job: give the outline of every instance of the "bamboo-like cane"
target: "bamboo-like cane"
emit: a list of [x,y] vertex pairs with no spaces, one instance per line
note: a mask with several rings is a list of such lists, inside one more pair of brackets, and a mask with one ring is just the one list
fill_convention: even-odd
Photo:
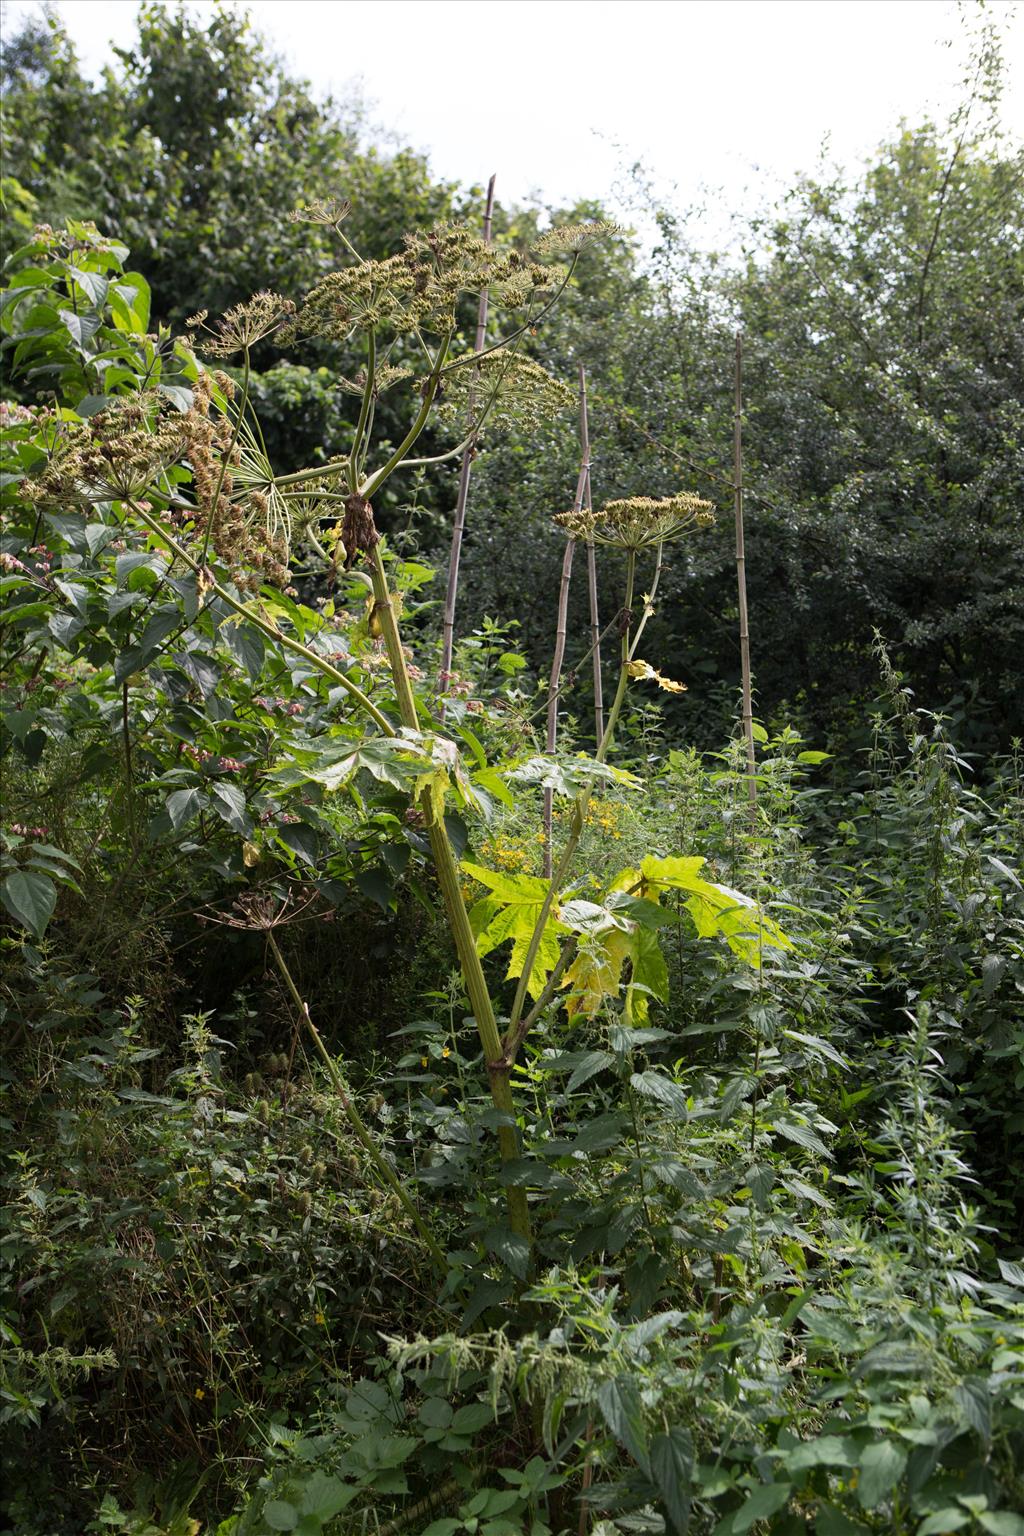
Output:
[[[590,538],[587,542],[587,564],[593,675],[595,742],[601,742],[604,732],[603,687],[601,657],[601,635],[599,617],[595,545]],[[585,497],[588,512],[592,510],[592,478],[588,461],[588,470]],[[586,413],[585,380],[580,370],[584,401],[584,418]]]
[[[555,642],[549,682],[546,748],[549,754],[554,752],[557,744],[557,726],[561,671],[566,645],[568,602],[575,541],[569,538],[564,552],[557,613]],[[590,453],[585,374],[582,363],[579,367],[581,464],[574,500],[574,511],[579,513],[588,488],[590,471]],[[544,876],[550,879],[553,869],[553,791],[545,788],[543,817],[544,849]]]
[[753,732],[751,675],[743,512],[742,409],[742,334],[737,332],[735,338],[734,403],[734,496],[735,534],[742,686],[742,726],[746,742],[748,794],[752,815],[756,814],[757,798],[755,744]]
[[[442,694],[449,684],[453,656],[454,628],[460,560],[474,451],[471,443],[463,453],[454,519],[443,619],[443,638],[440,683]],[[475,340],[475,351],[480,352],[484,345],[488,312],[488,290],[485,286],[480,292]],[[489,244],[491,239],[495,181],[496,174],[491,176],[487,191],[483,229],[484,241]],[[442,720],[445,713],[442,700],[441,713]]]

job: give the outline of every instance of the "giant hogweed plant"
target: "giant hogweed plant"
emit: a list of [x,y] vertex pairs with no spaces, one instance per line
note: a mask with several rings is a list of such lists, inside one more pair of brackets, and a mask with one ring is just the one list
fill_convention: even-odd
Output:
[[[581,900],[571,878],[592,792],[607,780],[632,781],[607,763],[627,691],[638,680],[679,688],[639,655],[667,543],[712,520],[711,505],[688,493],[610,502],[597,512],[577,509],[559,519],[568,535],[614,548],[625,561],[625,598],[618,619],[620,673],[602,737],[592,759],[536,757],[492,767],[467,732],[460,741],[439,729],[433,700],[415,692],[401,626],[402,603],[373,505],[392,476],[456,458],[511,421],[533,427],[572,402],[571,392],[522,353],[523,343],[566,289],[584,249],[604,232],[600,224],[553,228],[529,254],[495,249],[457,225],[409,235],[401,251],[383,261],[363,261],[343,232],[346,204],[319,202],[300,216],[333,226],[348,260],[297,303],[262,292],[212,325],[195,315],[186,345],[132,335],[131,284],[115,283],[121,257],[84,228],[65,238],[45,232],[17,258],[26,263],[8,294],[8,332],[37,371],[53,365],[38,341],[63,327],[79,351],[87,376],[68,407],[50,413],[20,450],[13,476],[20,505],[33,515],[32,548],[44,521],[72,545],[59,573],[6,552],[15,634],[26,642],[41,611],[46,619],[45,645],[71,645],[91,663],[111,660],[122,691],[127,815],[133,838],[137,796],[128,723],[129,689],[173,642],[207,624],[254,678],[269,655],[320,702],[305,728],[279,732],[264,779],[279,790],[350,788],[362,770],[406,795],[406,814],[424,833],[484,1055],[507,1188],[510,1230],[504,1247],[521,1274],[527,1270],[532,1241],[526,1187],[507,1167],[520,1158],[511,1074],[530,1029],[564,991],[569,1015],[592,1016],[624,987],[626,1018],[643,1021],[649,996],[665,998],[668,977],[657,939],[666,892],[677,892],[701,936],[720,935],[754,967],[765,945],[785,947],[788,940],[753,901],[703,878],[699,856],[650,857],[613,879],[599,901]],[[276,474],[248,399],[253,349],[272,335],[278,344],[312,337],[356,354],[358,367],[337,383],[360,402],[347,456],[308,469]],[[458,859],[452,833],[452,811],[487,813],[493,797],[508,798],[507,780],[551,790],[570,801],[567,833],[551,879],[509,875]],[[383,692],[375,669],[352,654],[331,618],[298,603],[289,563],[301,548],[325,576],[367,588],[366,629],[382,639],[391,691]],[[209,808],[239,837],[243,866],[260,857],[250,807],[234,785],[202,786],[171,772],[165,810],[176,831]],[[39,937],[52,910],[26,910],[25,878],[74,880],[52,850],[49,871],[22,869],[17,845],[4,897],[13,916]],[[507,323],[503,337],[472,351],[460,344],[460,303],[485,288]],[[398,445],[377,440],[376,404],[387,389],[410,396],[409,428]],[[513,945],[506,978],[517,985],[503,1029],[483,958],[507,943]],[[217,677],[193,654],[189,673],[208,713],[216,714]],[[158,367],[139,367],[148,345],[158,365],[170,348],[192,390],[162,382]],[[456,446],[424,457],[416,449],[430,427],[455,428]],[[147,624],[126,636],[116,625],[141,583]],[[102,594],[102,613],[87,582],[106,562],[126,591]],[[240,383],[195,361],[192,349],[215,360],[241,359]],[[487,890],[469,909],[462,889],[467,876]],[[651,580],[636,609],[637,584],[647,562]],[[133,347],[128,368],[116,352]]]

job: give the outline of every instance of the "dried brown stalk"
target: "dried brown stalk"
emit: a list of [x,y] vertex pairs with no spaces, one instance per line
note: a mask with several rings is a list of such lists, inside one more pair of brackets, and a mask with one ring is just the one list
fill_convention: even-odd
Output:
[[[566,544],[562,567],[557,614],[555,643],[549,682],[546,749],[550,753],[554,753],[557,743],[557,728],[561,670],[565,652],[569,589],[576,540],[569,538]],[[589,488],[590,468],[590,453],[585,374],[582,363],[579,367],[581,463],[573,505],[574,512],[579,513]],[[552,876],[553,820],[553,791],[545,788],[543,820],[544,844],[544,874],[548,879]],[[589,541],[591,555],[594,547]]]
[[752,698],[743,511],[742,412],[742,335],[737,331],[735,339],[734,406],[734,508],[742,687],[742,724],[746,745],[748,785],[748,795],[752,814],[756,814],[757,799],[756,768],[752,713]]
[[[443,636],[440,684],[442,693],[447,687],[451,674],[454,638],[454,627],[460,560],[471,474],[471,467],[475,449],[471,442],[463,453],[454,519],[443,619]],[[479,352],[483,351],[488,313],[488,290],[485,286],[480,292],[474,350]],[[490,245],[496,175],[492,175],[488,184],[483,227],[484,242]]]

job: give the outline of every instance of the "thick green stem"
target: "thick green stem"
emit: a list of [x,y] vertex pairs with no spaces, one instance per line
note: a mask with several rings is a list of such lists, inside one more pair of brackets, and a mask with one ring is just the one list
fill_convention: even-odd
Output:
[[349,461],[349,482],[352,492],[358,492],[359,465],[363,457],[362,445],[372,407],[375,379],[376,357],[376,342],[374,330],[369,330],[368,337],[366,379]]
[[402,442],[385,464],[362,484],[358,493],[367,500],[371,500],[376,492],[389,476],[402,462],[425,428],[439,384],[444,362],[454,332],[449,332],[440,347],[430,374],[423,387],[422,404],[413,425]]
[[[576,799],[569,834],[558,867],[549,884],[531,937],[513,1005],[506,1037],[510,1040],[516,1039],[526,1000],[528,981],[555,898],[564,885],[583,830],[591,792],[585,789]],[[631,654],[629,631],[629,615],[633,597],[636,555],[632,549],[627,554],[626,587],[623,607],[620,672],[617,687],[603,736],[595,754],[597,761],[604,762],[611,743],[628,687],[629,674],[627,669]]]
[[344,1081],[335,1061],[328,1051],[310,1016],[308,1006],[299,991],[271,930],[266,929],[268,946],[299,1014],[324,1064],[344,1113],[356,1137],[389,1189],[393,1192],[412,1221],[443,1278],[447,1272],[446,1256],[408,1195],[396,1173],[384,1156],[348,1094]]
[[[493,1103],[504,1118],[499,1127],[499,1146],[503,1164],[516,1159],[520,1154],[510,1077],[512,1064],[506,1061],[492,1003],[461,891],[457,862],[442,818],[435,818],[427,801],[424,810],[434,864],[468,995],[484,1053]],[[379,545],[371,551],[374,598],[383,633],[403,724],[417,730],[420,723]],[[529,1243],[532,1239],[525,1190],[509,1185],[507,1195],[511,1227]]]

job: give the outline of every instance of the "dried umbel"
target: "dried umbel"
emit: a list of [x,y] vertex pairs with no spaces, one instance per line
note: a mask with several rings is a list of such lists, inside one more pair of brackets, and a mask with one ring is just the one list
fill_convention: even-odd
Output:
[[21,492],[28,500],[65,507],[100,502],[123,501],[144,496],[186,452],[189,438],[187,419],[168,405],[158,394],[142,393],[117,401],[79,427],[75,427],[59,440],[48,466],[34,481],[22,483]]
[[35,502],[67,508],[100,502],[127,504],[156,497],[170,499],[167,470],[181,463],[191,469],[194,506],[186,510],[177,506],[171,515],[178,525],[180,538],[204,550],[211,547],[230,568],[233,580],[242,590],[255,590],[264,580],[283,586],[289,582],[287,531],[274,514],[269,492],[237,480],[242,456],[229,417],[211,411],[215,382],[229,399],[234,388],[227,376],[201,373],[193,386],[193,404],[187,413],[179,413],[158,395],[141,393],[120,399],[62,436],[46,469],[34,481],[22,483],[22,495]]
[[[205,546],[208,542],[231,570],[232,578],[240,590],[256,591],[263,581],[283,587],[289,583],[287,531],[276,516],[270,492],[244,483],[236,485],[235,476],[242,465],[243,454],[228,416],[211,414],[213,383],[208,375],[202,373],[194,386],[194,404],[186,419],[188,430],[188,459],[192,472],[195,510],[189,517],[187,530]],[[230,389],[230,381],[218,374],[215,382]]]
[[384,260],[360,262],[327,275],[310,291],[289,332],[293,335],[311,335],[343,340],[354,330],[384,328],[403,335],[418,329],[439,333],[455,329],[457,305],[462,294],[477,294],[486,286],[495,304],[507,308],[521,308],[552,289],[564,276],[559,270],[537,264],[519,252],[498,252],[462,225],[442,224],[427,232],[407,235],[403,251]]
[[189,318],[187,322],[189,329],[188,344],[208,357],[227,358],[251,348],[277,331],[295,314],[295,303],[269,291],[261,291],[248,300],[228,310],[212,327],[206,325],[208,312],[204,310]]
[[[371,392],[372,398],[376,399],[399,383],[413,376],[413,370],[407,367],[384,364],[377,367],[374,372]],[[341,376],[336,379],[337,386],[341,391],[361,398],[364,394],[367,376],[365,370],[359,370],[352,380]]]
[[569,533],[572,538],[627,550],[637,551],[670,541],[699,526],[712,524],[715,520],[712,504],[691,493],[684,492],[659,500],[641,496],[610,501],[598,510],[580,509],[557,515],[554,521]]
[[349,199],[333,196],[321,199],[317,199],[288,215],[289,221],[335,226],[341,223],[350,214],[352,205]]
[[610,221],[602,220],[585,223],[578,223],[553,227],[540,236],[531,249],[535,254],[542,255],[567,252],[578,252],[596,241],[619,232],[619,226]]
[[539,364],[509,349],[499,349],[444,374],[444,394],[437,408],[437,415],[441,421],[457,423],[461,435],[474,431],[483,416],[488,430],[516,427],[533,430],[576,404],[576,397],[570,388],[546,372]]

